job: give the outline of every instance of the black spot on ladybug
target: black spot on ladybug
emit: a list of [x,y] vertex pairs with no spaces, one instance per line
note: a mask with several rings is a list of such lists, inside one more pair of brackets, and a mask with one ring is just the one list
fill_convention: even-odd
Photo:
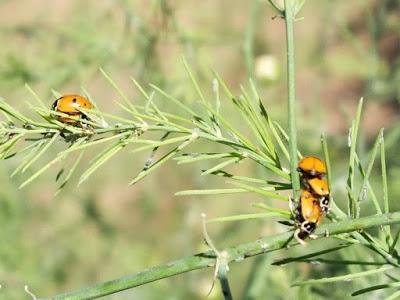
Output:
[[58,105],[58,100],[56,100],[52,105],[52,110],[56,110]]
[[78,101],[76,100],[78,99],[74,98],[71,100],[75,103]]

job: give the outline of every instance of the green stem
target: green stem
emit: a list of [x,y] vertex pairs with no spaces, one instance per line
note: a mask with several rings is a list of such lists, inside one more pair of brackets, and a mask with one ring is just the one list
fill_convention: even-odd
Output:
[[218,277],[221,285],[221,289],[224,297],[224,300],[233,300],[233,298],[229,283],[227,275],[228,268],[227,265],[223,265],[225,266],[221,266],[218,271]]
[[[73,300],[92,299],[111,294],[159,280],[165,278],[191,271],[215,266],[216,258],[215,252],[211,250],[181,259],[120,278],[110,281],[101,283],[79,290],[54,296],[46,299],[60,300],[63,299]],[[293,231],[266,237],[260,239],[252,242],[225,249],[228,262],[239,262],[246,258],[261,254],[272,252],[287,247],[288,243],[293,237]],[[400,223],[400,211],[397,212],[360,218],[351,220],[344,220],[336,223],[332,223],[319,227],[315,233],[318,237],[324,237],[328,231],[330,236],[337,234],[362,230],[371,227]],[[290,245],[296,245],[298,242],[293,239]]]
[[253,0],[251,4],[251,9],[249,19],[245,33],[243,49],[247,72],[249,78],[253,78],[254,74],[254,51],[253,47],[254,39],[260,8],[261,1],[257,0]]
[[295,74],[294,51],[294,21],[295,17],[294,8],[294,0],[285,0],[285,20],[286,28],[287,50],[287,74],[288,96],[288,112],[289,134],[289,147],[290,161],[291,181],[293,189],[293,193],[294,199],[297,199],[300,189],[300,184],[297,169],[297,143],[296,120],[296,110],[295,87]]

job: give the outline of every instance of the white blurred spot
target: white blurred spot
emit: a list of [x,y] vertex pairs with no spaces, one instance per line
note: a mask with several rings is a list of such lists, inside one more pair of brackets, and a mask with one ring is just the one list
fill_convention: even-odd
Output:
[[263,54],[265,55],[258,56],[255,61],[255,75],[258,80],[265,82],[272,82],[277,80],[279,76],[279,65],[277,60],[275,56],[268,54]]

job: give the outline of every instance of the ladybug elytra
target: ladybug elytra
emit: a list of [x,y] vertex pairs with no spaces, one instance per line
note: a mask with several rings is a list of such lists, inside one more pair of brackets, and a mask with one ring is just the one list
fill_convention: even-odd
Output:
[[326,167],[324,163],[324,162],[317,157],[313,156],[307,156],[300,160],[300,161],[298,165],[298,169],[301,173],[307,177],[320,177],[326,174]]
[[[92,109],[94,106],[91,101],[84,97],[83,96],[71,94],[72,95],[65,95],[59,98],[53,103],[52,108],[53,111],[63,113],[68,115],[87,119],[86,114],[80,109]],[[81,123],[77,120],[66,117],[60,116],[56,116],[57,120],[64,123],[74,124]]]

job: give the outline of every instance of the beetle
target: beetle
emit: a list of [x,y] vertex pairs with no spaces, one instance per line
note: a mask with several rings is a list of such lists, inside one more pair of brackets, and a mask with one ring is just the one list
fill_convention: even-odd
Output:
[[307,190],[303,190],[300,199],[299,205],[297,209],[296,216],[296,222],[298,227],[294,235],[297,240],[302,244],[304,244],[303,240],[307,237],[309,237],[321,222],[323,218],[324,214],[322,209],[320,205],[320,201],[314,194]]
[[328,184],[326,180],[318,178],[313,178],[306,180],[306,185],[308,186],[308,190],[314,194],[316,195],[316,196],[319,200],[320,205],[324,213],[327,213],[329,209],[330,197],[330,193]]
[[318,178],[312,178],[306,180],[306,184],[310,191],[311,191],[317,195],[320,196],[326,196],[330,193],[328,184],[326,180]]
[[[73,94],[64,95],[56,100],[52,105],[52,110],[56,112],[63,113],[74,117],[78,117],[84,119],[88,119],[87,115],[80,109],[93,109],[94,106],[92,102],[86,98],[82,96]],[[78,120],[62,116],[56,116],[56,119],[61,122],[72,125],[79,125],[83,127],[83,123]]]
[[304,177],[316,177],[320,178],[326,174],[326,168],[325,164],[322,160],[317,157],[313,156],[307,156],[305,157],[299,161],[298,166],[298,171],[302,173]]

